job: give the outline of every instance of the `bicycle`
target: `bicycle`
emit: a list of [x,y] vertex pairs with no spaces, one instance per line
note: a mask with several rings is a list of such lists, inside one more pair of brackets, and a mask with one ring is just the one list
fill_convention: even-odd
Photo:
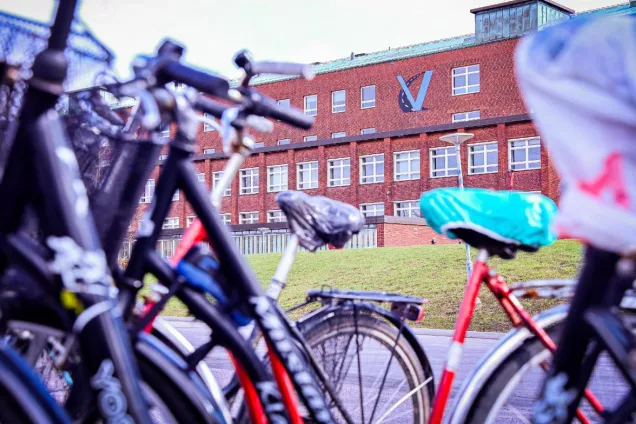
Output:
[[[3,208],[3,256],[2,325],[6,338],[26,353],[39,343],[43,349],[49,339],[46,334],[52,324],[64,330],[63,349],[57,344],[48,345],[47,352],[64,353],[54,358],[44,355],[32,355],[30,365],[34,367],[43,360],[69,362],[74,368],[72,389],[63,402],[74,419],[102,414],[104,418],[148,422],[156,410],[173,423],[180,409],[186,412],[181,417],[194,417],[190,410],[205,410],[205,417],[215,410],[207,397],[201,396],[193,402],[200,390],[185,376],[176,378],[180,370],[164,348],[146,338],[135,341],[134,346],[140,359],[141,375],[156,388],[138,382],[139,374],[132,347],[115,304],[115,293],[110,286],[111,280],[88,208],[88,202],[75,159],[59,119],[53,109],[62,89],[66,66],[64,52],[67,36],[74,36],[70,29],[77,1],[62,1],[59,5],[46,49],[36,55],[31,80],[23,82],[21,67],[3,63],[3,101],[2,119],[3,153],[10,152],[2,168],[4,172],[0,190],[13,208]],[[39,227],[46,238],[44,247],[24,232],[17,232],[29,203],[39,218]],[[97,396],[115,400],[114,408],[98,408]],[[216,78],[212,83],[228,89],[227,81]],[[31,44],[20,44],[19,47],[40,45],[37,39]],[[42,324],[25,329],[23,323]],[[43,336],[36,333],[46,328]],[[194,394],[184,392],[188,387]],[[61,278],[62,284],[55,284]]]
[[[458,238],[479,250],[461,305],[453,337],[432,411],[430,423],[441,423],[461,355],[467,330],[475,310],[475,303],[481,283],[485,284],[497,299],[516,329],[510,332],[490,350],[465,380],[456,397],[449,422],[454,423],[496,422],[507,419],[524,421],[531,413],[531,406],[524,402],[520,405],[515,403],[526,398],[524,394],[514,395],[512,391],[520,386],[523,390],[522,378],[537,367],[543,372],[548,366],[549,357],[555,351],[563,321],[567,312],[567,306],[557,306],[533,318],[525,311],[517,296],[537,295],[537,290],[546,287],[546,282],[528,282],[512,288],[486,263],[491,256],[498,256],[504,259],[513,259],[518,251],[533,252],[554,241],[555,235],[549,231],[549,223],[556,209],[552,201],[540,195],[516,192],[495,192],[479,189],[435,189],[423,194],[420,200],[422,215],[433,229],[452,238]],[[589,422],[587,416],[592,412],[603,414],[604,406],[589,388],[584,394],[592,407],[575,411],[581,422]],[[563,289],[568,283],[560,283],[557,290]]]

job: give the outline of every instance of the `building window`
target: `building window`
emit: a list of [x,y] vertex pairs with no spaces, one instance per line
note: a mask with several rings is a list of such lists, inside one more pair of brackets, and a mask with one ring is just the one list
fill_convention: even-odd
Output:
[[384,154],[376,154],[378,155],[360,156],[360,183],[363,184],[380,183],[384,182]]
[[489,143],[485,143],[468,145],[468,172],[471,176],[473,174],[496,173],[498,170],[498,149],[497,142],[493,142]]
[[144,193],[140,199],[140,203],[151,203],[155,188],[155,180],[153,179],[149,179],[146,184],[145,186]]
[[187,216],[186,219],[186,223],[187,227],[190,227],[196,218],[196,216]]
[[465,94],[476,93],[480,91],[480,69],[479,65],[474,65],[465,67],[455,68],[452,71],[452,95],[461,95]]
[[250,194],[254,194],[258,193],[259,189],[259,181],[258,168],[240,169],[240,195]]
[[206,154],[213,154],[215,153],[215,149],[213,148],[207,148],[209,149],[204,149],[203,153]]
[[479,120],[480,118],[480,111],[472,111],[468,112],[454,113],[452,116],[452,121],[453,123],[457,122],[461,122],[475,120]]
[[198,181],[204,183],[205,185],[205,174],[203,173],[197,173],[197,179]]
[[301,163],[297,164],[297,189],[301,190],[312,189],[318,188],[318,161],[310,162]]
[[243,212],[239,214],[239,224],[253,224],[258,223],[259,219],[259,213],[257,212]]
[[380,216],[384,215],[384,203],[370,203],[368,204],[360,204],[360,210],[365,217]]
[[290,143],[290,139],[280,139],[282,140],[278,140],[277,143],[279,145],[289,145]]
[[[215,189],[217,185],[220,181],[223,171],[218,171],[220,172],[214,172],[213,175],[213,189]],[[224,197],[231,196],[231,187],[227,187],[229,188],[226,188],[223,194]]]
[[286,217],[284,213],[280,210],[271,210],[267,212],[267,222],[269,223],[286,222]]
[[160,133],[162,138],[169,138],[170,136],[170,129],[169,124],[162,124],[160,127]]
[[[215,127],[212,125],[204,121],[204,125],[203,128],[204,132],[210,132],[215,130]],[[215,118],[206,113],[204,113],[204,118],[211,120]]]
[[180,196],[179,195],[179,190],[177,189],[173,195],[172,200],[173,201],[178,201]]
[[268,183],[268,192],[276,192],[283,191],[288,189],[288,165],[278,165],[274,166],[269,166],[268,169],[267,181]]
[[315,135],[311,135],[309,136],[305,136],[304,138],[304,142],[316,141],[317,140],[317,136]]
[[277,101],[278,105],[282,107],[287,107],[287,108],[291,107],[291,104],[290,99],[282,99]]
[[420,151],[409,151],[407,152],[398,152],[394,153],[394,180],[396,181],[415,180],[420,178]]
[[394,215],[401,217],[421,217],[421,213],[418,201],[414,200],[415,201],[398,201],[394,203]]
[[365,128],[361,130],[361,134],[363,135],[368,134],[372,134],[376,133],[376,129],[374,128]]
[[367,86],[361,87],[361,109],[373,108],[376,104],[376,85]]
[[336,133],[332,133],[332,138],[339,138],[346,137],[346,132],[334,132]]
[[222,212],[221,217],[224,223],[229,224],[231,223],[231,214],[229,213],[223,213]]
[[304,97],[304,112],[306,115],[315,116],[317,115],[317,95],[310,95]]
[[162,161],[166,160],[168,156],[167,154],[163,154],[159,156],[159,160]]
[[345,90],[341,90],[332,92],[332,113],[341,113],[346,111],[346,94]]
[[344,158],[342,159],[333,159],[328,161],[328,187],[345,186],[350,185],[350,158]]
[[528,138],[530,139],[509,140],[509,169],[514,171],[517,170],[521,170],[540,169],[540,138]]
[[449,147],[445,147],[430,149],[430,157],[431,177],[441,177],[454,176],[458,174],[456,149],[453,145]]
[[179,219],[180,218],[176,217],[165,218],[163,225],[162,224],[162,229],[174,229],[179,228]]

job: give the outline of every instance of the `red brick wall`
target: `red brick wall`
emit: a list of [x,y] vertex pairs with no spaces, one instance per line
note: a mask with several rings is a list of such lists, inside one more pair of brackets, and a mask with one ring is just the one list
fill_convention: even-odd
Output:
[[[396,224],[390,223],[378,224],[378,247],[401,246],[426,245],[432,245],[434,239],[436,244],[458,244],[459,240],[452,240],[438,234],[428,226],[424,225]],[[382,244],[379,243],[382,239]]]
[[[314,127],[306,131],[295,129],[285,125],[276,125],[272,133],[257,138],[268,146],[277,144],[277,140],[290,138],[294,142],[302,142],[305,135],[316,135],[320,139],[330,138],[332,133],[343,131],[348,135],[359,135],[362,128],[374,127],[379,132],[430,125],[450,123],[452,113],[480,110],[482,119],[525,113],[526,109],[517,88],[513,68],[513,55],[517,40],[507,40],[407,59],[361,67],[319,75],[312,81],[296,79],[261,85],[257,88],[275,99],[290,99],[293,107],[303,109],[305,95],[318,94],[318,112]],[[414,75],[429,70],[433,73],[422,111],[406,113],[401,111],[397,100],[401,90],[397,77],[401,76],[405,81]],[[452,96],[452,68],[480,64],[480,93]],[[222,151],[220,138],[216,132],[204,132],[201,127],[198,142],[201,148],[215,148],[218,153]],[[376,85],[376,108],[360,109],[361,86]],[[337,90],[346,90],[346,111],[342,113],[331,113],[331,93]],[[420,86],[421,76],[410,88],[415,97]]]

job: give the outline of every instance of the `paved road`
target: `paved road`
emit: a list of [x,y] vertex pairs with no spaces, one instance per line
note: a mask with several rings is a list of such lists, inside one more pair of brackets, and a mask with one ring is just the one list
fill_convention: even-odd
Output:
[[[466,342],[461,364],[451,395],[451,402],[465,377],[486,352],[495,344],[501,335],[494,333],[475,333],[476,337],[469,337]],[[498,416],[497,422],[527,422],[520,417],[520,411],[529,408],[544,375],[539,370],[519,383],[515,392],[517,400],[514,405],[506,407],[505,417]],[[418,334],[418,338],[431,362],[435,377],[435,382],[439,382],[447,350],[451,340],[448,332],[430,331],[425,334]],[[604,360],[601,364],[602,373],[594,381],[594,391],[599,393],[603,401],[612,403],[625,392],[624,385],[608,361]],[[178,329],[197,347],[209,339],[209,330],[200,324],[187,321],[170,321]],[[375,358],[374,352],[381,350],[370,348],[371,352],[366,354],[361,371],[364,387],[377,387],[378,382],[374,377],[382,366],[382,358]],[[225,384],[233,374],[233,369],[224,353],[219,352],[209,356],[206,361],[213,371],[220,384]],[[391,390],[395,399],[393,403],[402,396],[402,392],[406,393],[403,374],[397,372],[392,369],[386,382],[385,391]],[[344,399],[347,404],[353,402],[358,405],[357,372],[356,376],[345,379],[342,393],[351,397]],[[393,422],[400,422],[399,416]]]

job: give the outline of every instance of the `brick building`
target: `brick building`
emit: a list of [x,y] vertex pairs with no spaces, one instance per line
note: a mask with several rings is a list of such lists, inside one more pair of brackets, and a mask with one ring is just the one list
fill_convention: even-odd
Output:
[[[471,10],[475,17],[475,33],[372,53],[352,53],[350,57],[313,65],[317,76],[311,81],[281,77],[260,76],[251,81],[267,95],[316,117],[313,129],[303,131],[279,124],[271,134],[262,135],[252,157],[248,158],[222,203],[221,211],[233,230],[245,234],[263,228],[284,232],[280,211],[274,201],[277,192],[288,189],[303,190],[312,195],[323,195],[359,206],[377,232],[377,245],[414,244],[407,234],[417,234],[425,244],[439,239],[421,221],[410,219],[419,215],[417,200],[422,192],[433,188],[457,185],[457,166],[453,147],[441,141],[440,136],[455,132],[471,132],[475,137],[460,147],[465,186],[540,192],[556,200],[560,184],[516,85],[513,61],[514,51],[520,36],[575,16],[575,11],[549,0],[516,0]],[[226,162],[218,133],[201,127],[197,143],[202,151],[194,158],[202,181],[211,188]],[[194,213],[181,197],[175,196],[171,217],[165,222],[166,237],[177,237],[194,218]],[[636,2],[581,13],[615,15],[636,13]],[[139,215],[147,208],[155,184],[152,179],[140,203]],[[159,174],[159,163],[152,178]],[[136,219],[130,230],[136,231]]]

